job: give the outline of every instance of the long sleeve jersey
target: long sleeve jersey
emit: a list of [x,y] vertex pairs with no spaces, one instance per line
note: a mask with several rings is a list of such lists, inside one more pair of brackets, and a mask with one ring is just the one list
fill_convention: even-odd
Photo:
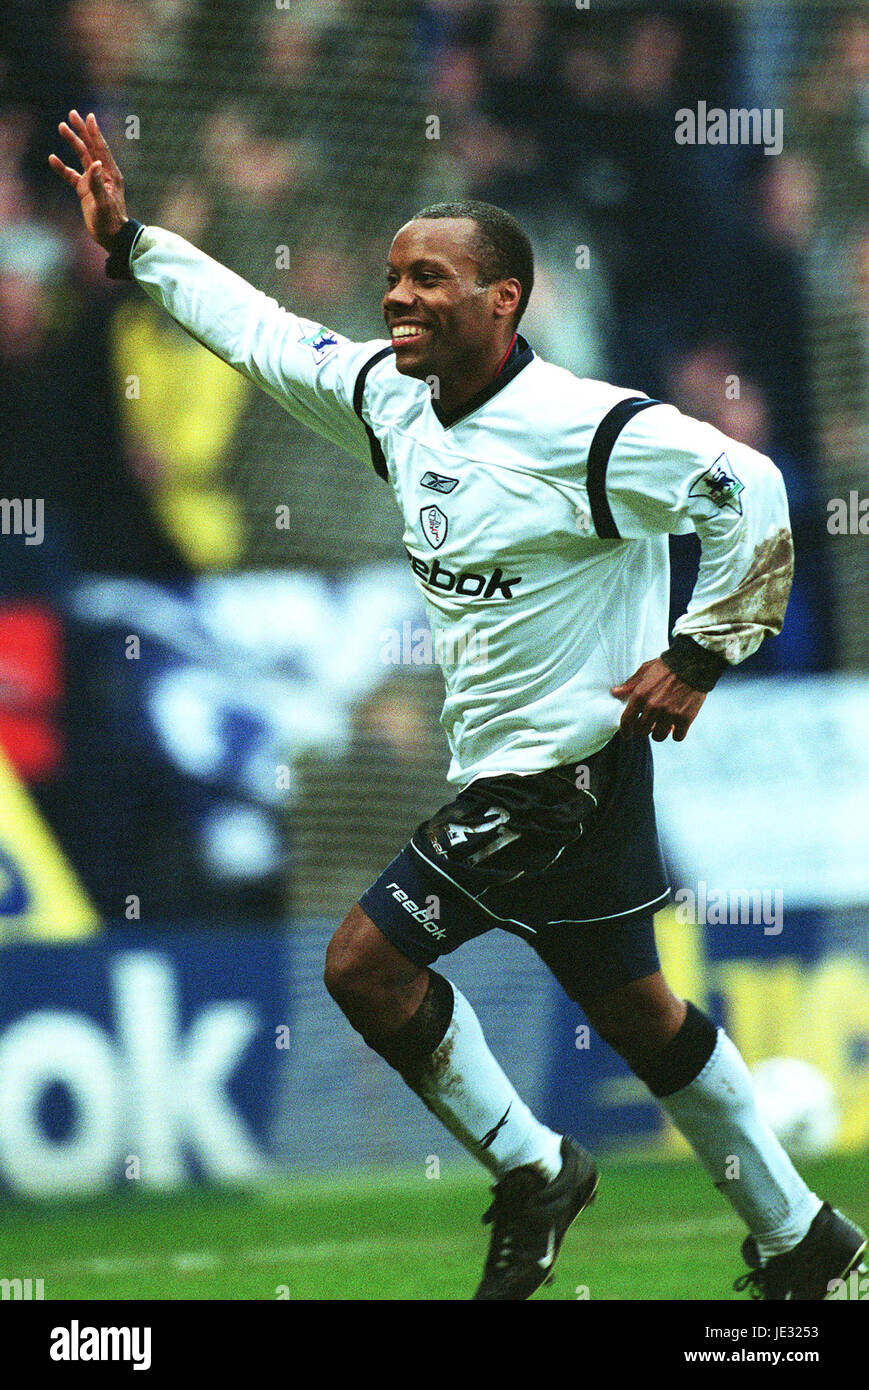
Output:
[[[442,413],[427,382],[399,373],[387,339],[358,343],[289,311],[181,238],[163,229],[129,222],[115,252],[112,273],[130,276],[192,336],[276,399],[292,415],[388,481],[403,516],[405,551],[428,611],[445,688],[442,722],[452,754],[448,780],[462,786],[480,777],[506,773],[529,774],[588,756],[607,744],[618,726],[623,706],[610,690],[658,655],[688,683],[709,690],[722,670],[743,660],[782,625],[792,575],[793,553],[786,495],[780,472],[768,458],[664,403],[607,383],[584,379],[541,359],[521,336],[494,381],[450,418]],[[687,611],[677,622],[668,647],[669,563],[667,536],[693,530],[702,543],[698,577]]]

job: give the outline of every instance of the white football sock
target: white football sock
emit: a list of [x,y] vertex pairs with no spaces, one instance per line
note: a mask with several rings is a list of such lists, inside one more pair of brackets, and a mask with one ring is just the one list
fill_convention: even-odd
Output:
[[470,1153],[500,1177],[515,1167],[535,1163],[549,1180],[558,1174],[562,1165],[560,1152],[561,1136],[538,1122],[511,1084],[487,1046],[479,1021],[467,1000],[453,984],[454,1008],[448,1031],[435,1051],[418,1093],[427,1106]]
[[762,1262],[795,1246],[803,1239],[822,1204],[801,1179],[776,1136],[757,1111],[751,1074],[736,1047],[724,1031],[719,1028],[714,1052],[695,1080],[673,1094],[657,1098],[713,1178],[716,1186],[735,1208],[755,1238]]

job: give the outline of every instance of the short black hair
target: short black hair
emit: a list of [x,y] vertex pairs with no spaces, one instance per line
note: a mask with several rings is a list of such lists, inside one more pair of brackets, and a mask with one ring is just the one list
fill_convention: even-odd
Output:
[[498,280],[516,278],[522,288],[514,323],[514,328],[522,318],[533,288],[534,278],[534,260],[530,239],[515,218],[498,206],[475,200],[466,200],[431,205],[416,212],[411,220],[457,218],[468,218],[476,224],[477,232],[475,250],[479,264],[479,279],[481,284],[488,285]]

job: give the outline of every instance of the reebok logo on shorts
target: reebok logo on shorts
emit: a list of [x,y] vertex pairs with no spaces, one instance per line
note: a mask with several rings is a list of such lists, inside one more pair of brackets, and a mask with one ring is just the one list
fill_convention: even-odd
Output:
[[446,938],[446,930],[433,920],[431,908],[420,908],[394,881],[387,886],[387,891],[393,890],[392,895],[397,902],[438,941]]

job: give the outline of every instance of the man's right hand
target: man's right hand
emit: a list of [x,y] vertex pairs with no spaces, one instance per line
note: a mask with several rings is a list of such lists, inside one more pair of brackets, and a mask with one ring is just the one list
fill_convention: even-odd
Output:
[[81,173],[65,165],[55,153],[49,156],[49,166],[77,192],[87,230],[96,242],[109,251],[114,238],[128,220],[124,196],[124,180],[92,112],[84,119],[73,109],[69,114],[69,124],[61,122],[58,127],[60,134],[73,146],[84,168]]

